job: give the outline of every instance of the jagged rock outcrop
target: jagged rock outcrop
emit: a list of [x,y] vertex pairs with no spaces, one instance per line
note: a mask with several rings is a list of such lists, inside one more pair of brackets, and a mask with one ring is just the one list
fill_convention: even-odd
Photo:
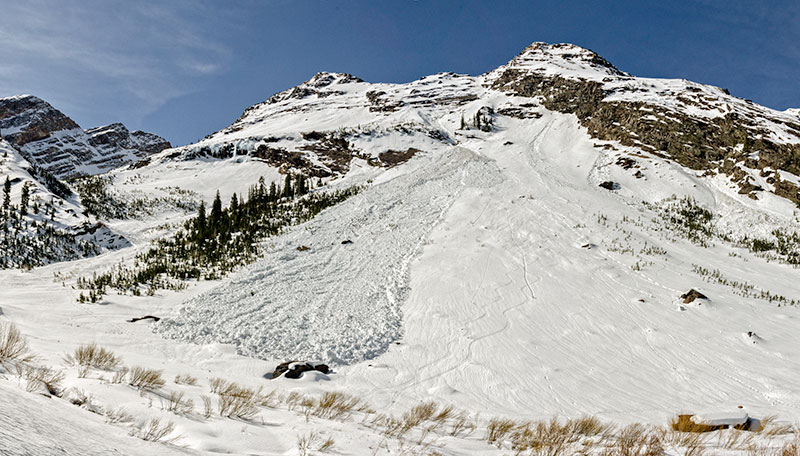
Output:
[[130,132],[124,125],[118,123],[83,131],[77,123],[45,101],[37,97],[29,95],[0,98],[0,133],[2,137],[15,146],[25,158],[33,164],[62,179],[85,175],[99,174],[120,166],[135,162],[170,147],[169,142],[153,134],[139,131]]

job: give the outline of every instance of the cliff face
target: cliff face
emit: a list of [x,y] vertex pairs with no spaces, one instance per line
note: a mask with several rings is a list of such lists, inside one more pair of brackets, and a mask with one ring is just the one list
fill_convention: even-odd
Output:
[[153,134],[139,131],[130,132],[123,124],[116,124],[84,130],[77,123],[42,99],[28,95],[0,98],[0,135],[20,151],[27,160],[60,178],[65,178],[103,173],[111,169],[131,163],[170,147],[169,142]]

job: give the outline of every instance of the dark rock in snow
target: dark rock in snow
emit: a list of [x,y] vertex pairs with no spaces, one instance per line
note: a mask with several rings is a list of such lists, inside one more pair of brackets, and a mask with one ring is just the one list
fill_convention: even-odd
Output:
[[330,372],[330,368],[325,364],[314,364],[307,362],[302,362],[294,360],[296,361],[289,361],[282,363],[277,366],[272,374],[273,379],[280,377],[282,375],[286,378],[295,379],[299,379],[303,373],[310,371],[318,371],[324,374],[328,374]]
[[611,181],[605,181],[601,183],[598,185],[602,188],[609,190],[617,190],[621,187],[618,183]]
[[699,292],[694,289],[690,289],[688,292],[680,296],[684,301],[682,302],[686,303],[690,303],[696,300],[697,299],[708,299],[705,295]]

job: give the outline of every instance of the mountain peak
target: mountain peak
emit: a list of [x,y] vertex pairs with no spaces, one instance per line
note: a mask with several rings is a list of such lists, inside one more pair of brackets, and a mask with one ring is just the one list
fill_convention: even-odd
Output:
[[489,77],[498,76],[503,72],[510,69],[525,72],[533,72],[545,75],[556,75],[589,79],[600,79],[611,76],[611,77],[630,76],[626,73],[621,71],[605,59],[593,51],[570,43],[554,43],[534,42],[506,64],[489,73]]

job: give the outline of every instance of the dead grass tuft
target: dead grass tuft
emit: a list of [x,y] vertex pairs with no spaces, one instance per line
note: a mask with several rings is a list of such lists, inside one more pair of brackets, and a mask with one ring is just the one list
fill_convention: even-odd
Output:
[[175,431],[175,426],[173,422],[162,423],[161,418],[152,418],[141,422],[131,429],[130,435],[134,436],[146,441],[165,443],[171,443],[177,440],[180,436],[167,437]]
[[62,391],[61,387],[61,383],[64,379],[64,373],[45,366],[25,366],[23,376],[27,382],[26,389],[29,393],[44,387],[48,393],[57,396],[61,396]]
[[261,389],[255,390],[237,385],[236,383],[223,381],[226,383],[217,386],[216,388],[212,386],[212,391],[216,390],[218,397],[218,411],[221,417],[234,417],[242,419],[249,419],[255,416],[259,411],[258,406],[262,397],[261,393]]
[[174,383],[179,384],[183,384],[191,386],[196,386],[198,381],[197,378],[194,377],[188,374],[184,374],[180,375],[176,375],[174,379]]
[[157,389],[165,385],[165,382],[162,375],[162,371],[137,366],[130,369],[129,384],[132,386],[143,390],[148,389],[152,390]]
[[13,323],[0,322],[0,365],[7,362],[22,363],[27,363],[33,361],[34,357],[31,353],[26,339]]
[[75,349],[74,353],[66,355],[65,360],[68,365],[76,365],[109,371],[117,369],[122,363],[121,358],[105,348],[93,343],[86,345],[82,345]]

